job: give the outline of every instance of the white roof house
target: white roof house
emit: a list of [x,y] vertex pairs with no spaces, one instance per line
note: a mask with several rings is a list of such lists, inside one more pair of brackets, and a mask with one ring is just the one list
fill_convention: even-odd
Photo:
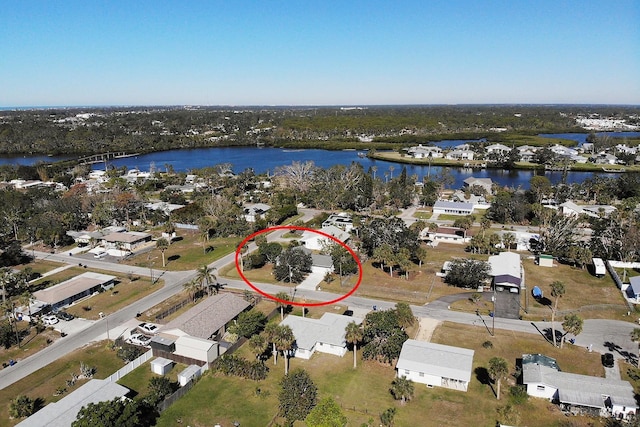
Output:
[[433,213],[443,214],[460,215],[469,215],[473,212],[474,206],[472,203],[465,203],[439,200],[434,203],[433,209]]
[[464,391],[467,391],[468,385],[471,379],[474,350],[409,339],[403,345],[396,367],[398,377],[404,377],[418,383]]
[[81,274],[56,285],[34,292],[34,298],[41,303],[48,304],[54,309],[69,305],[79,299],[97,292],[110,286],[115,282],[116,276],[107,275],[93,272],[86,272]]
[[418,146],[410,147],[406,152],[415,158],[426,158],[430,157],[435,158],[442,158],[443,156],[442,148],[435,146],[424,146],[420,143]]
[[186,335],[177,337],[175,343],[175,351],[172,353],[177,356],[181,356],[204,363],[212,363],[219,355],[219,343],[217,342],[191,336]]
[[501,144],[497,143],[499,144],[493,144],[485,147],[485,151],[488,153],[507,153],[511,151],[511,148],[505,145]]
[[57,402],[51,403],[16,425],[24,427],[69,427],[76,419],[81,408],[91,403],[98,403],[124,397],[129,393],[129,389],[114,382],[100,379],[92,379],[80,387]]
[[523,382],[527,388],[527,393],[532,396],[545,398],[558,402],[564,409],[569,410],[573,407],[582,408],[598,413],[602,416],[626,417],[637,412],[638,408],[633,387],[628,381],[582,375],[559,371],[556,361],[549,357],[538,354],[524,354],[522,360],[523,372]]
[[290,326],[296,339],[295,357],[309,360],[315,351],[337,355],[343,357],[347,350],[347,344],[345,338],[345,327],[352,322],[361,323],[364,319],[331,313],[326,313],[319,319],[313,319],[290,315],[285,318],[280,324]]
[[488,260],[491,269],[489,275],[494,277],[494,284],[497,288],[499,286],[516,287],[521,287],[522,283],[522,268],[520,255],[514,252],[502,252],[498,255],[490,256]]
[[[315,232],[305,231],[301,240],[306,248],[313,250],[319,250],[323,249],[323,245],[334,243],[337,243],[332,239]],[[350,238],[350,234],[333,225],[323,227],[318,231],[333,237],[344,244]]]
[[470,188],[474,186],[478,186],[484,188],[487,194],[492,194],[493,190],[493,183],[491,178],[486,178],[468,177],[463,182],[463,187]]
[[243,211],[243,216],[247,222],[256,222],[256,220],[265,218],[266,214],[271,208],[271,206],[263,203],[257,203],[253,204],[248,204],[244,206]]

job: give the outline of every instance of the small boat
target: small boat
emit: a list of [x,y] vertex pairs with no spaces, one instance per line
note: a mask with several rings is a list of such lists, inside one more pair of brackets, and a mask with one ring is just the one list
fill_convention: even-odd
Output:
[[611,173],[622,173],[626,171],[626,169],[624,168],[614,168],[614,169],[602,167],[602,169],[604,172]]
[[366,156],[366,153],[362,152],[359,152],[357,153],[358,157],[363,158],[367,157]]

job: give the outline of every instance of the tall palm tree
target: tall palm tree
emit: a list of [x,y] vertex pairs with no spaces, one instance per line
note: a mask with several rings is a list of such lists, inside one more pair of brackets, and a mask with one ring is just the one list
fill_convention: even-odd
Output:
[[196,301],[195,300],[195,296],[197,292],[200,287],[200,283],[197,280],[193,279],[193,280],[186,282],[183,286],[185,290],[189,293],[192,302]]
[[277,363],[277,351],[275,342],[277,333],[278,325],[272,322],[266,325],[263,332],[265,335],[266,340],[272,344],[272,352],[274,359],[274,365],[278,364]]
[[560,281],[554,281],[551,285],[551,294],[554,298],[554,305],[552,309],[552,333],[553,345],[557,347],[556,336],[555,321],[555,317],[557,310],[558,302],[560,298],[564,295],[566,291],[564,283]]
[[249,346],[254,353],[258,359],[262,360],[261,356],[262,356],[268,347],[269,343],[264,334],[254,334],[249,340]]
[[281,351],[285,360],[285,375],[289,374],[288,373],[288,366],[289,354],[292,347],[295,341],[295,337],[291,328],[287,325],[281,325],[277,327],[276,333],[274,339],[274,343],[277,351]]
[[396,400],[401,400],[401,404],[404,405],[407,401],[411,400],[414,394],[414,385],[412,381],[404,376],[395,378],[393,381],[390,391]]
[[217,286],[217,278],[214,273],[215,268],[204,265],[197,269],[196,274],[196,281],[201,284],[202,289],[206,290],[209,296],[213,287],[215,290],[216,295],[218,290]]
[[346,342],[353,345],[353,364],[354,370],[357,366],[357,347],[358,343],[362,341],[364,335],[363,328],[354,321],[353,321],[346,325],[345,332],[345,338]]
[[156,248],[160,250],[162,255],[162,263],[163,267],[166,267],[165,256],[165,251],[169,248],[169,244],[168,240],[164,238],[161,238],[156,241]]
[[508,373],[508,365],[506,360],[502,358],[498,357],[492,357],[489,361],[489,368],[488,370],[491,377],[496,383],[497,387],[496,396],[499,401],[500,398],[501,379]]
[[[289,295],[285,292],[279,292],[274,296],[280,300],[285,301],[289,301]],[[286,303],[279,301],[277,301],[277,305],[280,310],[281,318],[281,322],[284,318],[284,309],[287,305]]]
[[512,245],[516,243],[516,238],[514,234],[512,233],[506,233],[502,235],[502,242],[504,247],[510,252],[511,248]]

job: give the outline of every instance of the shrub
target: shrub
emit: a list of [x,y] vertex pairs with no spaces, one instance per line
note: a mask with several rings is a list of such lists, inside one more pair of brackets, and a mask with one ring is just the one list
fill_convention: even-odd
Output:
[[488,341],[484,341],[482,345],[483,347],[484,348],[489,349],[493,348],[493,345],[491,341],[487,340]]
[[232,375],[257,381],[265,379],[269,370],[268,367],[259,361],[250,362],[243,358],[233,355],[224,355],[214,361],[212,369],[230,377]]
[[509,390],[510,395],[509,400],[512,404],[517,405],[525,404],[529,397],[526,390],[526,387],[521,385],[517,385],[515,386],[511,386]]

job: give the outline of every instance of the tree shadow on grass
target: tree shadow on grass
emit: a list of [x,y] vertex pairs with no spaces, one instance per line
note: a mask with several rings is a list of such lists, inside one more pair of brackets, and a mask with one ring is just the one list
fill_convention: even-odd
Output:
[[179,259],[180,259],[181,256],[176,254],[177,255],[172,255],[167,258],[167,260],[171,262],[171,261],[175,261]]
[[496,391],[493,386],[493,383],[489,374],[488,370],[484,367],[477,367],[474,371],[475,374],[477,379],[481,384],[485,385],[489,385],[494,394],[495,395],[496,395]]

